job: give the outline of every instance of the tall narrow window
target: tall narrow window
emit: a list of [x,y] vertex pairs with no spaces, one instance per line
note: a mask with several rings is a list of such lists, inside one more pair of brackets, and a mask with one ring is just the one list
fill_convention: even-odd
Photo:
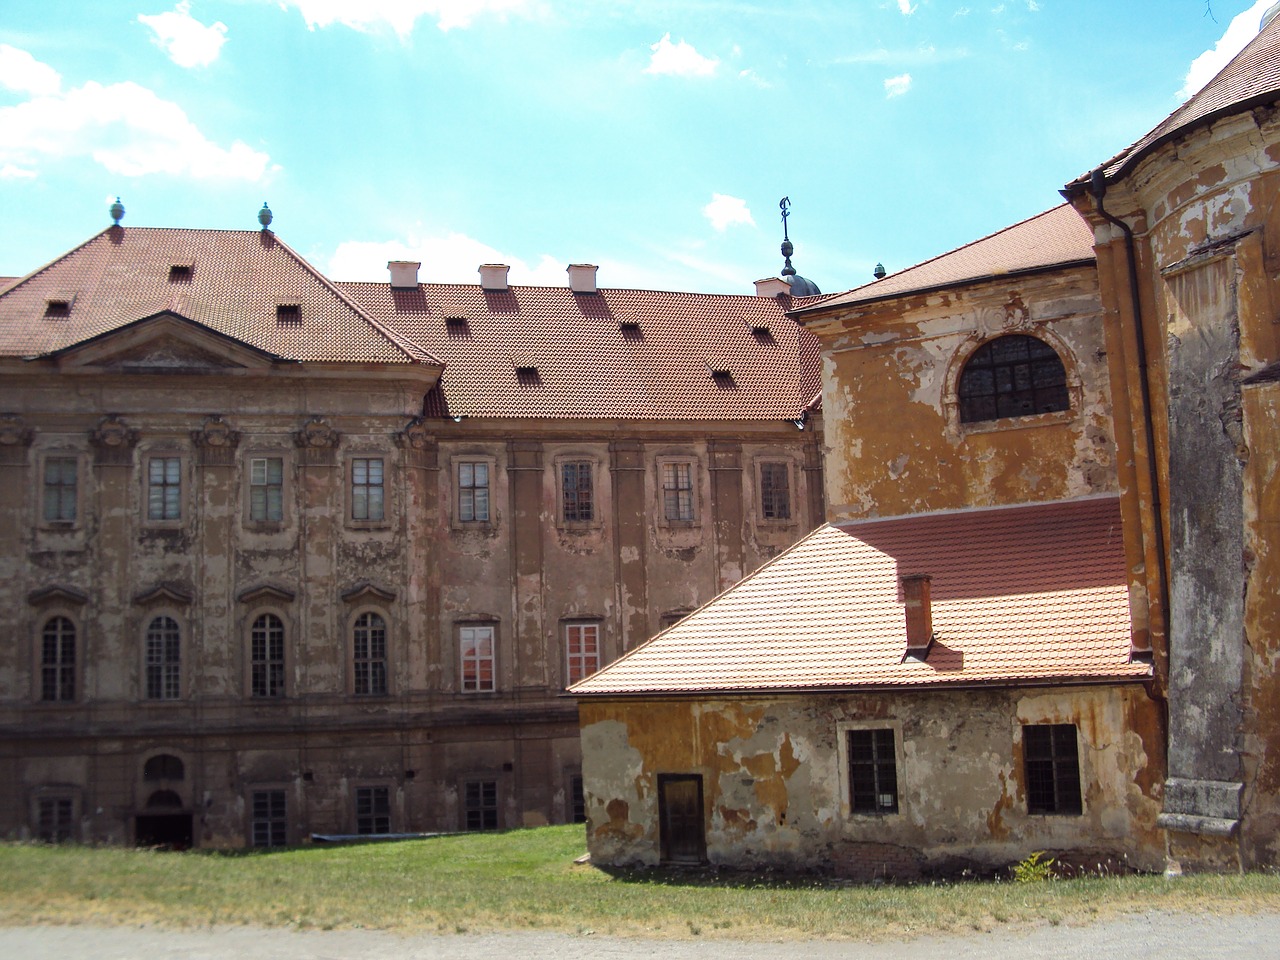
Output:
[[251,629],[251,692],[254,697],[282,697],[285,691],[284,678],[284,625],[278,616],[267,613],[256,618]]
[[491,692],[495,690],[494,647],[494,628],[490,626],[464,626],[459,628],[461,660],[461,691],[466,692]]
[[73,799],[65,797],[40,797],[37,802],[37,836],[42,841],[50,843],[58,843],[70,841],[74,836],[73,812],[74,808]]
[[352,461],[352,520],[377,521],[384,519],[384,493],[383,460],[379,458],[357,458]]
[[1078,753],[1077,730],[1075,724],[1042,724],[1023,726],[1023,744],[1028,812],[1044,814],[1082,814],[1082,803]]
[[569,461],[561,464],[563,519],[567,522],[584,522],[593,520],[594,516],[592,462],[588,461]]
[[574,624],[565,624],[566,646],[567,676],[569,686],[596,672],[600,667],[599,640],[599,625],[595,623]]
[[41,696],[43,701],[71,701],[75,699],[76,672],[76,631],[71,619],[59,616],[47,621],[42,632],[41,671]]
[[498,816],[497,783],[491,779],[482,781],[468,781],[465,785],[465,807],[466,829],[470,831],[498,830]]
[[287,844],[287,813],[286,792],[282,790],[254,791],[251,798],[252,808],[251,832],[253,846],[263,848],[283,846]]
[[979,347],[966,362],[957,387],[961,423],[968,423],[1070,410],[1070,402],[1064,365],[1056,352],[1050,345],[1035,337],[1023,335],[1005,335],[992,340]]
[[761,516],[765,519],[778,520],[790,520],[790,497],[788,464],[780,462],[762,462],[760,467]]
[[570,808],[569,812],[572,823],[582,823],[586,822],[584,782],[582,775],[575,775],[570,778]]
[[160,616],[151,620],[146,632],[145,669],[145,691],[147,699],[158,700],[178,699],[180,695],[180,633],[178,623],[168,616]]
[[357,787],[356,792],[356,833],[364,835],[387,834],[391,832],[390,815],[389,787]]
[[77,500],[77,460],[73,457],[50,457],[45,460],[43,490],[43,519],[48,522],[69,522],[76,520]]
[[692,472],[692,463],[666,463],[662,465],[664,508],[664,515],[667,520],[685,521],[694,520]]
[[272,521],[281,521],[283,517],[283,458],[250,458],[250,520],[259,522]]
[[354,693],[358,695],[383,695],[387,693],[387,671],[386,622],[379,614],[368,612],[360,615],[357,619],[353,630]]
[[850,791],[850,805],[853,812],[863,814],[892,814],[898,812],[895,736],[893,729],[850,730],[848,736]]
[[488,522],[490,518],[489,487],[489,464],[484,462],[459,462],[458,467],[458,517],[461,522]]
[[170,520],[179,519],[181,515],[181,459],[177,457],[153,457],[148,462],[148,520]]

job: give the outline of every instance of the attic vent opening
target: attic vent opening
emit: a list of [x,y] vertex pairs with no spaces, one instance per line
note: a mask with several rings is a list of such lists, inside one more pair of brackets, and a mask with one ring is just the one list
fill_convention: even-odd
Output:
[[539,370],[536,366],[529,364],[517,364],[516,369],[517,381],[520,386],[537,386],[541,384],[541,380]]
[[761,323],[759,324],[752,324],[750,328],[753,336],[760,344],[774,344],[776,342],[771,329],[768,324]]
[[465,317],[446,317],[446,332],[449,337],[454,338],[470,338],[470,333],[469,320]]
[[712,368],[711,373],[713,382],[719,389],[733,389],[737,386],[732,373],[729,369],[718,369]]
[[69,317],[71,310],[71,301],[66,299],[50,299],[46,303],[45,317],[52,318],[65,318]]
[[300,304],[293,303],[287,304],[277,304],[276,311],[276,317],[278,325],[300,325],[302,320]]
[[190,282],[192,278],[193,269],[192,265],[186,264],[172,264],[169,270],[169,281],[172,283],[181,283]]
[[632,320],[624,320],[619,322],[619,329],[624,340],[639,340],[643,339],[643,333],[639,322]]

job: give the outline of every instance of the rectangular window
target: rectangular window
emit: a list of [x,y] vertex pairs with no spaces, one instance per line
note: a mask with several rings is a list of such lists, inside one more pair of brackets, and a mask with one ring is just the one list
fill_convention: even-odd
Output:
[[585,522],[594,520],[592,461],[572,461],[561,464],[563,518],[565,522]]
[[167,700],[180,698],[180,630],[177,622],[170,617],[162,616],[153,619],[147,628],[145,659],[146,698],[153,700]]
[[567,683],[571,685],[596,672],[600,667],[599,640],[599,625],[594,623],[566,624],[565,629],[566,641]]
[[490,518],[489,489],[489,464],[484,462],[460,462],[458,466],[458,517],[461,522],[488,522]]
[[75,700],[76,632],[74,624],[68,618],[58,616],[47,621],[42,631],[41,660],[41,699],[51,702]]
[[491,692],[495,690],[494,647],[494,628],[490,626],[464,626],[459,629],[461,656],[461,688],[463,692]]
[[1045,814],[1082,814],[1082,803],[1078,755],[1077,730],[1075,724],[1043,724],[1023,726],[1023,745],[1028,813]]
[[358,695],[385,695],[387,691],[387,664],[386,623],[383,617],[374,613],[363,613],[356,619],[353,636],[354,693]]
[[352,460],[352,519],[362,521],[379,521],[384,519],[384,491],[383,460],[379,458],[357,458]]
[[283,520],[283,458],[250,458],[250,520],[259,522],[272,521],[277,522]]
[[43,488],[43,517],[46,522],[69,522],[76,520],[77,500],[77,459],[73,457],[50,457],[45,460]]
[[573,823],[586,823],[585,802],[584,783],[582,775],[578,775],[570,777],[570,816]]
[[389,792],[388,787],[358,787],[356,791],[356,833],[361,834],[387,834],[391,832]]
[[850,792],[850,806],[853,813],[878,815],[898,813],[895,736],[894,729],[871,729],[867,730],[849,730],[848,737]]
[[72,798],[60,797],[40,797],[37,802],[37,835],[40,840],[51,843],[69,842],[74,838],[73,803]]
[[287,842],[287,815],[286,792],[282,790],[253,791],[252,798],[252,818],[251,822],[252,846],[261,848],[286,846]]
[[790,520],[790,511],[789,469],[787,463],[775,462],[765,462],[760,464],[761,515],[764,519],[777,520]]
[[264,614],[255,619],[251,632],[251,692],[253,697],[281,697],[285,694],[284,625],[280,618],[273,614]]
[[498,830],[497,782],[490,780],[483,781],[470,781],[465,784],[465,808],[466,830],[473,831]]
[[662,465],[664,516],[668,521],[690,521],[694,519],[692,470],[694,465],[687,463],[666,463]]
[[148,472],[148,520],[175,520],[181,517],[181,459],[177,457],[157,457],[149,459]]

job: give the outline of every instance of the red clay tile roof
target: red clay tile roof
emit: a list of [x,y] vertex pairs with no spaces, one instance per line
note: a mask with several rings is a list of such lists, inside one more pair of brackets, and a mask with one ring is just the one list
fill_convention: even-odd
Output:
[[[578,696],[861,688],[928,687],[980,684],[1117,681],[1149,677],[1150,666],[1130,660],[1130,617],[1118,498],[1100,498],[953,513],[939,513],[822,527],[690,616],[569,690]],[[933,645],[925,660],[906,659],[906,625],[898,578],[913,574],[931,575]]]
[[[1269,23],[1207,84],[1149,133],[1103,165],[1108,181],[1120,180],[1144,157],[1167,141],[1186,134],[1196,126],[1209,124],[1224,116],[1245,111],[1280,98],[1280,16]],[[1063,192],[1070,197],[1088,189],[1091,171],[1068,184]]]
[[[436,363],[432,355],[379,325],[271,232],[112,227],[0,292],[0,356],[42,356],[164,311],[174,312],[220,333],[284,359],[316,362]],[[278,304],[298,304],[300,321],[295,325],[277,322]],[[50,300],[69,303],[65,317],[47,316]],[[170,280],[170,266],[190,266],[189,279]]]
[[1093,232],[1071,206],[1064,204],[954,250],[871,283],[812,305],[804,304],[791,312],[799,319],[835,307],[869,303],[927,291],[994,279],[1009,275],[1095,262]]
[[[820,389],[819,341],[786,316],[785,308],[801,300],[605,288],[594,294],[574,294],[566,287],[513,286],[502,292],[485,291],[478,285],[423,284],[414,289],[393,289],[384,283],[338,283],[338,287],[375,319],[446,362],[439,386],[427,396],[426,416],[599,418],[725,420],[790,420],[798,418]],[[729,377],[712,376],[722,368]]]

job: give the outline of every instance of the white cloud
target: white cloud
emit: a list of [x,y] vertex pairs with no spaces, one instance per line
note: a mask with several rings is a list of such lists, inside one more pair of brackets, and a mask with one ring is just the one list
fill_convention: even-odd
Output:
[[746,225],[756,225],[745,200],[733,196],[714,193],[711,201],[702,208],[702,212],[717,232],[723,232],[731,225],[739,224]]
[[889,99],[903,95],[909,91],[912,85],[912,78],[910,73],[905,73],[898,76],[887,78],[884,82],[884,88]]
[[56,94],[61,85],[61,77],[53,68],[35,59],[29,52],[4,44],[0,44],[0,86],[10,90],[38,96]]
[[387,262],[393,260],[418,261],[422,263],[419,276],[422,282],[479,283],[478,267],[483,263],[505,263],[510,266],[509,281],[514,284],[551,285],[567,285],[567,263],[544,254],[533,264],[501,252],[484,243],[458,232],[440,236],[411,235],[404,239],[379,242],[365,241],[346,241],[340,244],[329,261],[327,275],[340,280],[382,281],[388,279]]
[[177,104],[162,99],[150,90],[132,82],[104,85],[91,81],[67,91],[51,90],[19,104],[0,108],[0,176],[7,178],[36,176],[42,161],[89,157],[110,172],[130,177],[158,173],[198,178],[261,179],[268,170],[269,157],[239,141],[225,148],[207,139]]
[[1258,0],[1249,9],[1236,16],[1213,48],[1205,51],[1193,60],[1187,72],[1183,86],[1178,93],[1178,98],[1184,101],[1199,91],[1256,35],[1262,16],[1276,0]]
[[1030,12],[1039,12],[1041,9],[1040,4],[1035,0],[1028,0],[1028,8]]
[[903,16],[911,16],[918,8],[918,4],[913,4],[908,0],[897,0],[897,6]]
[[323,28],[335,23],[363,32],[381,25],[390,26],[403,40],[411,34],[418,17],[434,17],[441,31],[468,27],[481,14],[493,14],[503,17],[510,13],[529,12],[535,7],[535,0],[362,0],[358,4],[347,0],[278,0],[281,9],[296,8],[301,13],[309,29]]
[[652,74],[682,76],[711,76],[720,64],[718,59],[705,57],[698,53],[694,47],[683,40],[673,45],[668,32],[658,42],[651,45],[652,54],[650,63],[644,72]]
[[967,48],[958,47],[941,50],[931,43],[924,43],[914,49],[909,50],[905,49],[890,50],[883,47],[842,56],[833,61],[838,64],[889,64],[900,65],[933,64],[968,59],[971,55]]
[[216,60],[226,39],[227,26],[219,21],[207,26],[190,16],[190,3],[186,0],[181,0],[172,11],[155,15],[139,15],[137,20],[153,32],[152,42],[164,50],[175,64],[188,68],[209,65]]
[[961,17],[968,16],[971,12],[971,7],[963,6],[954,11],[953,17]]

